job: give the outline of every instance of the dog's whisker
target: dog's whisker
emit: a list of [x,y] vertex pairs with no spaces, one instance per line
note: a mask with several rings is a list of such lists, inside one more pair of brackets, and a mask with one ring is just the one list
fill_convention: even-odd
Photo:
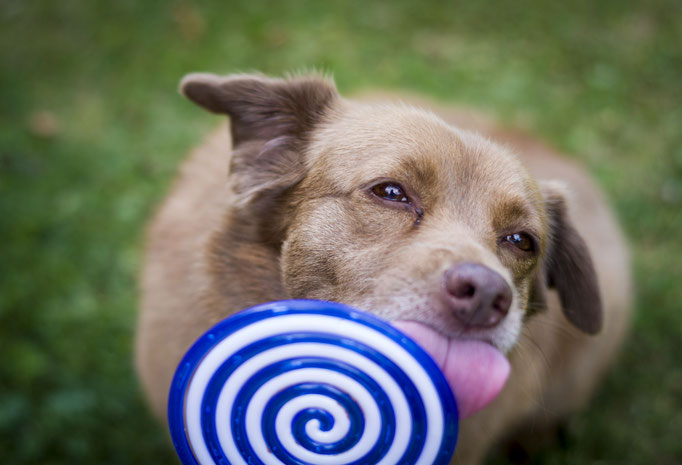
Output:
[[519,361],[526,366],[531,367],[530,374],[534,381],[528,383],[524,383],[522,390],[530,403],[531,402],[541,411],[546,412],[547,408],[546,409],[542,388],[543,383],[542,381],[543,377],[539,374],[540,370],[533,364],[534,358],[528,347],[527,347],[523,343],[516,345],[516,353],[520,360]]
[[543,318],[537,318],[532,320],[532,324],[543,326],[551,330],[556,332],[561,335],[573,339],[581,338],[583,335],[562,323],[557,321],[547,320]]

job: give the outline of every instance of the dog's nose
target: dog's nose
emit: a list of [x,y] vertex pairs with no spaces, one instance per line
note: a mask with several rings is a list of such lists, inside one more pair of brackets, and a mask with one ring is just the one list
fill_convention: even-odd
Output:
[[460,263],[448,269],[444,274],[444,286],[443,293],[447,304],[453,312],[457,319],[467,327],[472,328],[481,328],[492,327],[498,324],[508,312],[512,301],[512,291],[504,278],[498,273],[483,265],[474,263]]

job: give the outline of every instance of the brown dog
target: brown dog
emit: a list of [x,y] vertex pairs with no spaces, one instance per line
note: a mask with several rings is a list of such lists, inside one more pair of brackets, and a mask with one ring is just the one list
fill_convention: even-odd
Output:
[[[623,238],[598,189],[581,170],[536,142],[448,109],[438,109],[439,116],[403,104],[359,103],[341,98],[330,80],[317,77],[279,79],[242,75],[226,78],[196,73],[184,79],[180,89],[186,97],[211,111],[230,115],[231,131],[215,133],[188,159],[172,192],[151,225],[142,286],[142,305],[137,342],[137,366],[154,411],[164,417],[169,386],[175,367],[191,343],[213,324],[243,307],[292,297],[339,301],[381,315],[418,339],[442,366],[466,415],[488,404],[501,388],[508,372],[500,359],[481,357],[481,352],[505,353],[511,364],[509,379],[501,394],[487,407],[462,422],[455,463],[480,463],[491,443],[525,421],[539,429],[582,407],[617,350],[627,326],[629,302],[629,264]],[[467,389],[465,366],[477,365],[483,374]],[[472,352],[464,349],[468,340],[477,347]],[[491,142],[487,137],[505,144],[515,152]]]

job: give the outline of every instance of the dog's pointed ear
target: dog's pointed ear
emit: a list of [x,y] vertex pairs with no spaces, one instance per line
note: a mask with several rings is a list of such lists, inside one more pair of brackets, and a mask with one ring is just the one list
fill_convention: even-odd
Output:
[[596,334],[601,330],[603,322],[603,311],[597,277],[589,251],[585,242],[571,223],[566,202],[566,189],[558,183],[547,183],[541,187],[549,229],[546,254],[541,270],[545,273],[548,287],[556,288],[565,315],[570,322],[579,329],[588,334]]
[[269,141],[283,136],[296,138],[301,136],[319,121],[324,113],[339,96],[332,80],[318,76],[305,76],[286,79],[278,79],[255,75],[233,75],[224,77],[205,73],[194,73],[186,76],[180,83],[180,92],[190,100],[214,113],[227,114],[230,118],[234,147],[246,141],[255,140]]

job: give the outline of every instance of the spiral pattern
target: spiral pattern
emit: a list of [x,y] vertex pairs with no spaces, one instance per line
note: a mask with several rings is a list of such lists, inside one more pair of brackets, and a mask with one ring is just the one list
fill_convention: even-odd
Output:
[[339,304],[313,301],[282,301],[255,307],[228,318],[210,330],[189,350],[176,372],[169,397],[169,422],[175,448],[185,465],[229,464],[234,465],[344,465],[447,464],[451,457],[457,437],[457,411],[451,391],[438,367],[419,346],[388,324],[372,316]]

